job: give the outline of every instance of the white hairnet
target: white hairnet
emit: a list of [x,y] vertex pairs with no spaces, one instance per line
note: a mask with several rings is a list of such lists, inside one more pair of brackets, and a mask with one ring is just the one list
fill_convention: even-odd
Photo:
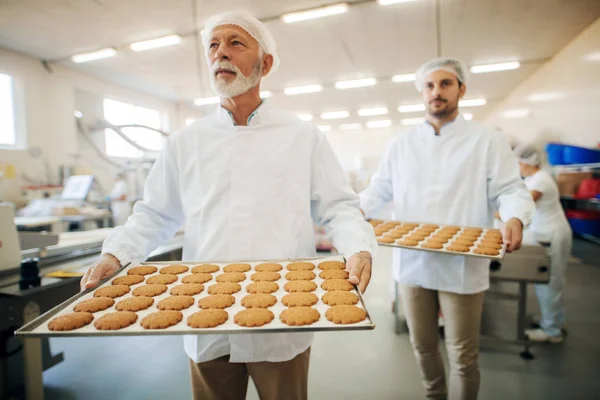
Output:
[[234,25],[238,26],[244,30],[257,41],[264,52],[273,56],[273,64],[271,72],[276,72],[280,62],[276,47],[276,43],[272,35],[263,23],[251,15],[245,12],[232,11],[216,15],[210,18],[206,23],[204,28],[201,33],[202,41],[207,53],[209,49],[209,43],[212,32],[216,27],[224,25]]
[[514,148],[514,152],[520,163],[528,164],[529,165],[536,166],[540,165],[541,161],[540,153],[538,149],[531,145],[527,144],[519,144]]
[[463,63],[458,60],[447,58],[439,58],[430,61],[421,66],[416,73],[415,85],[418,91],[421,92],[425,85],[425,78],[432,72],[442,70],[455,74],[459,81],[466,84],[468,78],[466,69]]

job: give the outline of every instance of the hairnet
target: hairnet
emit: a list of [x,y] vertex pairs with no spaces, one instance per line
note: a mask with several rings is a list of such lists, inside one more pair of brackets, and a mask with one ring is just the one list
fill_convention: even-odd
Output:
[[519,144],[514,148],[514,152],[520,163],[528,164],[529,165],[536,166],[540,165],[541,161],[540,153],[538,149],[531,145],[527,144]]
[[421,66],[416,73],[415,85],[418,91],[421,92],[425,85],[425,78],[432,72],[442,70],[452,73],[457,76],[459,81],[466,84],[468,78],[466,69],[463,63],[458,60],[447,58],[439,58],[430,61]]
[[272,55],[273,59],[273,64],[271,72],[276,72],[280,62],[277,52],[276,43],[272,35],[263,23],[251,15],[245,12],[232,11],[216,15],[210,18],[206,23],[204,28],[201,33],[202,41],[207,53],[209,49],[209,43],[212,32],[216,27],[224,25],[234,25],[238,26],[244,30],[258,42],[264,53]]

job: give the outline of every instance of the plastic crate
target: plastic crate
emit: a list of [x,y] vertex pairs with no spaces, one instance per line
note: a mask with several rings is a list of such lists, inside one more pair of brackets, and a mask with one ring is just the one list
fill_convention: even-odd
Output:
[[546,150],[548,157],[548,162],[552,165],[564,165],[565,163],[563,154],[565,145],[560,144],[556,143],[550,143],[546,145]]
[[596,163],[600,163],[600,150],[588,148],[573,146],[564,146],[563,153],[563,159],[564,163],[569,164],[579,164]]

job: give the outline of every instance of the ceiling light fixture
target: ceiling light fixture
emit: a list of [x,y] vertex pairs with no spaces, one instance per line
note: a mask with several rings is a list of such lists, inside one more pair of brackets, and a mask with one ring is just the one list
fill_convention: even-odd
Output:
[[417,0],[377,0],[378,3],[383,6],[391,5],[401,3],[416,1]]
[[536,93],[532,94],[527,97],[527,100],[533,102],[541,102],[557,100],[562,98],[563,97],[562,93],[558,92],[546,92],[542,93]]
[[486,104],[488,104],[487,103],[486,99],[482,98],[478,98],[474,99],[470,99],[460,100],[459,103],[459,107],[471,107],[482,106]]
[[139,52],[157,48],[165,47],[175,45],[181,43],[182,39],[181,35],[170,35],[159,38],[144,41],[136,42],[129,45],[130,49],[136,52]]
[[411,82],[415,82],[416,78],[415,74],[397,74],[392,77],[392,81],[396,83]]
[[529,116],[530,112],[530,110],[525,108],[517,108],[513,109],[508,109],[503,112],[502,115],[505,118],[523,118]]
[[357,130],[362,128],[362,124],[360,123],[351,123],[347,124],[341,124],[339,127],[340,130]]
[[347,111],[335,111],[331,112],[326,112],[321,114],[321,119],[327,120],[336,119],[341,119],[349,117],[349,112]]
[[320,125],[316,127],[323,132],[327,132],[332,130],[332,127],[329,125]]
[[214,96],[216,97],[197,98],[199,99],[194,100],[194,104],[197,106],[216,104],[220,103],[220,97]]
[[300,120],[307,122],[309,122],[313,120],[313,116],[311,114],[305,113],[303,114],[299,114],[297,115]]
[[259,95],[260,95],[261,99],[263,99],[270,98],[272,96],[272,92],[270,91],[261,91]]
[[415,112],[425,111],[426,108],[424,104],[413,104],[411,105],[402,105],[398,107],[398,111],[402,113]]
[[348,11],[348,3],[340,3],[334,5],[318,8],[304,11],[294,12],[285,14],[280,18],[286,23],[293,23],[308,20],[321,18],[334,15],[342,14]]
[[473,114],[469,113],[465,113],[467,114],[463,114],[463,118],[466,120],[472,120],[473,118]]
[[388,108],[386,107],[378,107],[374,108],[358,109],[358,115],[361,116],[375,116],[384,115],[388,113]]
[[367,128],[384,128],[389,127],[393,124],[391,120],[374,120],[372,121],[368,121],[366,124]]
[[322,86],[318,84],[312,84],[314,85],[309,85],[293,87],[284,88],[284,93],[287,95],[292,95],[305,94],[319,92],[322,90]]
[[336,90],[337,89],[345,89],[365,87],[376,85],[377,81],[375,78],[365,78],[363,79],[352,80],[344,81],[340,81],[335,83]]
[[475,74],[493,72],[509,70],[514,70],[519,68],[521,64],[515,61],[516,62],[509,62],[493,64],[482,65],[472,66],[470,69],[471,73]]
[[83,53],[72,56],[71,59],[74,63],[83,63],[97,60],[112,57],[116,55],[116,50],[112,48],[107,48],[96,51],[87,53]]

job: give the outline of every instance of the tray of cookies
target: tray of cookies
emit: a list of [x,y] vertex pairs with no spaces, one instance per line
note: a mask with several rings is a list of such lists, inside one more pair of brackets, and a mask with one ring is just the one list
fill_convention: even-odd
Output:
[[19,329],[15,334],[28,337],[182,334],[227,334],[261,332],[368,330],[375,328],[358,290],[348,279],[343,256],[286,260],[221,262],[134,263],[123,268],[116,275],[105,280],[96,288],[80,293]]
[[503,241],[501,232],[497,229],[490,229],[475,227],[455,226],[379,220],[368,220],[373,227],[378,243],[382,246],[402,248],[449,254],[492,259],[502,259],[506,251],[506,246]]

